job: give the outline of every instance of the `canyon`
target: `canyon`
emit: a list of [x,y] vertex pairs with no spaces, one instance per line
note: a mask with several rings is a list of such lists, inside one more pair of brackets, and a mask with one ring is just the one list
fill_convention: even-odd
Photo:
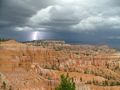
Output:
[[67,72],[72,79],[73,77],[76,86],[76,90],[120,90],[120,51],[117,50],[106,45],[85,45],[79,44],[81,45],[68,44],[64,42],[66,41],[46,40],[40,40],[24,42],[18,42],[14,40],[7,40],[9,41],[4,41],[0,42],[0,90],[55,90],[55,87],[59,85],[60,81],[60,76],[63,74],[67,74]]

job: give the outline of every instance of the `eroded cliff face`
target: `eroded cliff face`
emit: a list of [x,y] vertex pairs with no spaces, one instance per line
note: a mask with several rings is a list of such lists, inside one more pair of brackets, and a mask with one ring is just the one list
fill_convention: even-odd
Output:
[[[71,77],[74,77],[74,80],[76,84],[77,90],[82,90],[77,86],[82,86],[86,87],[86,90],[92,90],[91,88],[97,88],[95,89],[93,90],[98,90],[96,89],[101,87],[98,86],[103,84],[101,83],[104,83],[104,81],[108,80],[108,82],[114,81],[115,83],[120,81],[120,53],[116,51],[116,50],[104,45],[104,46],[81,45],[73,45],[67,44],[66,45],[64,41],[43,41],[35,42],[19,43],[13,40],[9,41],[3,42],[0,45],[0,72],[2,72],[10,83],[13,90],[18,90],[16,89],[23,90],[54,90],[55,86],[59,83],[60,79],[59,78],[61,74],[66,74],[67,71],[69,73]],[[94,79],[97,83],[98,84],[93,84],[96,86],[90,86],[93,82]],[[116,89],[117,90],[118,86]]]

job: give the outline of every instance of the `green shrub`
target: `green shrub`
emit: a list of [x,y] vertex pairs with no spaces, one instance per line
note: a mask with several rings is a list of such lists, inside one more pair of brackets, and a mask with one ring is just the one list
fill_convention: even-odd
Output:
[[73,79],[70,78],[68,74],[65,76],[66,75],[61,75],[61,80],[60,85],[54,90],[75,90],[75,84],[73,80]]

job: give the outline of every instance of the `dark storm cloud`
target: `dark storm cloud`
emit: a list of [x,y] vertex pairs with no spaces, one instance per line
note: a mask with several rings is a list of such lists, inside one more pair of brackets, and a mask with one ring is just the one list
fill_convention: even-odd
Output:
[[30,9],[25,7],[25,6],[22,7],[20,3],[19,5],[19,1],[17,4],[17,0],[6,0],[2,1],[2,2],[0,10],[0,20],[3,21],[8,22],[12,25],[14,26],[15,25],[23,25],[26,21],[27,17],[28,17],[34,13],[34,11]]
[[[49,0],[43,0],[45,1],[41,0],[35,0],[37,1],[29,0],[0,0],[0,26],[2,26],[2,27],[6,25],[7,27],[9,22],[10,26],[16,26],[14,27],[19,26],[24,26],[29,17],[36,13],[38,9],[39,10],[42,8],[44,8],[52,3],[50,1],[52,0],[47,1]],[[8,23],[5,23],[6,22]]]
[[34,32],[39,32],[39,34],[44,34],[42,35],[38,35],[38,39],[61,39],[71,43],[71,42],[78,43],[78,42],[85,43],[93,43],[91,44],[100,43],[108,43],[108,44],[117,46],[118,43],[120,45],[119,41],[120,27],[120,1],[118,0],[67,0],[0,0],[0,37],[13,38],[19,40],[31,40],[34,36]]
[[[74,0],[69,0],[71,1],[66,0],[68,1],[59,1],[58,4],[54,5],[49,5],[48,7],[41,9],[35,14],[30,18],[30,23],[34,25],[46,25],[54,28],[58,28],[62,27],[67,28],[69,28],[65,30],[75,31],[76,32],[85,30],[96,30],[100,28],[106,29],[106,27],[108,27],[107,29],[111,29],[111,28],[115,29],[116,28],[120,28],[120,18],[119,14],[120,12],[120,8],[118,7],[112,6],[113,0],[105,0],[107,1],[100,0],[102,1],[92,0],[91,2],[88,0],[76,0],[73,2]],[[73,3],[70,3],[71,2]],[[72,29],[69,29],[70,28]]]
[[26,0],[21,0],[27,3],[27,5],[28,3],[30,7],[31,5],[34,9],[39,10],[43,8],[45,8],[50,5],[54,5],[55,3],[55,1],[53,0],[34,0],[36,1],[32,0],[28,0],[24,1]]

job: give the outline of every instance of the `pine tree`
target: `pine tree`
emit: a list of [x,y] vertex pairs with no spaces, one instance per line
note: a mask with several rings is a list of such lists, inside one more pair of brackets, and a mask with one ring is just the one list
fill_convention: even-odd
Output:
[[70,78],[68,74],[65,76],[66,75],[61,75],[61,80],[60,85],[54,90],[75,90],[75,84],[73,80],[73,79]]

